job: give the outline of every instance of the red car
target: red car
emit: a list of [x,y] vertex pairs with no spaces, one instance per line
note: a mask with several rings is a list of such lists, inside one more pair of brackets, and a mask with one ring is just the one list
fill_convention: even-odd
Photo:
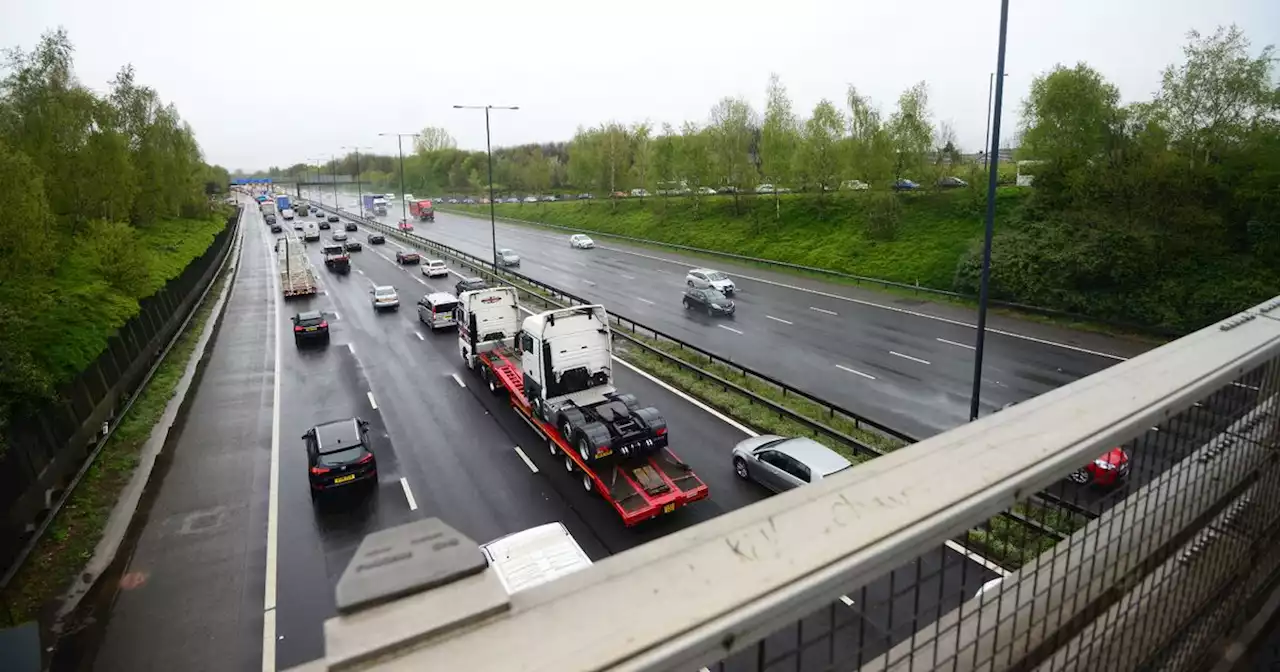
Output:
[[406,219],[400,219],[398,222],[398,227],[400,231],[409,232],[414,230],[413,224]]
[[1096,484],[1103,486],[1115,486],[1123,482],[1129,474],[1130,468],[1130,458],[1126,451],[1119,447],[1115,447],[1089,464],[1079,469],[1068,476],[1069,480],[1080,485]]

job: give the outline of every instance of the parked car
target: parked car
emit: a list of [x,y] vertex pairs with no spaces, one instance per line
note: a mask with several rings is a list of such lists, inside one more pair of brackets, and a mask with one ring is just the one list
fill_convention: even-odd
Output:
[[509,267],[520,267],[520,257],[512,250],[508,248],[501,248],[497,250],[497,261],[500,266]]
[[472,205],[477,204],[476,200],[472,198],[466,198],[462,200],[463,205],[464,204]]
[[589,193],[581,193],[577,195],[577,200],[589,200],[594,197]]
[[348,251],[362,251],[362,245],[359,241],[353,240],[349,240],[345,243],[344,248]]
[[332,240],[341,242],[346,241],[348,237],[345,231],[337,231],[332,234]]
[[344,230],[346,231],[353,232],[358,230],[356,223],[348,221],[344,225]]
[[708,187],[700,187],[697,189],[697,193],[703,195],[714,195],[717,193],[715,189]]
[[523,203],[534,203],[538,202],[538,198],[535,196],[528,196],[523,199]]
[[721,292],[711,288],[699,288],[689,287],[684,293],[682,300],[683,305],[686,310],[699,310],[704,312],[709,316],[720,316],[733,317],[736,309],[735,303]]
[[516,197],[510,197],[504,200],[504,202],[508,203],[512,203],[512,204],[521,202],[520,201],[520,199]]
[[369,233],[367,236],[367,242],[372,245],[382,244],[386,241],[382,234],[374,233]]
[[791,193],[790,189],[785,187],[781,187],[771,184],[762,184],[756,187],[756,193],[761,194],[784,193]]
[[373,489],[377,482],[377,466],[368,431],[369,423],[357,417],[320,424],[310,429],[302,437],[306,447],[311,498],[314,502],[322,493],[364,485]]
[[470,277],[458,281],[455,285],[455,296],[461,296],[463,292],[484,289],[488,287],[487,283],[482,279],[478,277]]
[[755,481],[776,492],[780,492],[823,480],[852,467],[850,461],[829,448],[807,437],[785,437],[773,435],[759,435],[739,442],[732,450],[732,462],[735,473],[742,479]]
[[892,183],[891,188],[896,191],[907,191],[921,189],[919,184],[907,179],[899,179]]
[[557,201],[557,197],[554,195],[547,195],[549,196],[544,196],[539,199],[543,202],[553,202]]
[[648,191],[642,188],[635,188],[630,191],[630,195],[634,197],[646,197],[650,195]]
[[960,178],[952,176],[950,177],[943,177],[938,180],[936,184],[939,188],[958,188],[967,187],[968,183]]
[[688,271],[686,278],[686,286],[697,288],[713,288],[728,296],[732,296],[736,291],[736,287],[733,281],[723,272],[704,268],[699,268]]
[[454,198],[449,198],[451,199],[448,199],[447,203],[452,204],[457,204],[459,203],[458,199]]
[[327,345],[330,339],[329,326],[323,314],[319,311],[307,311],[295,314],[292,319],[295,345],[301,348],[304,344],[316,342]]
[[869,185],[866,183],[859,180],[847,180],[842,183],[840,188],[842,189],[860,191],[869,189]]
[[738,192],[738,189],[736,187],[728,186],[717,189],[717,194],[733,194]]
[[574,234],[569,238],[570,247],[576,249],[594,249],[594,241],[588,236],[584,234]]
[[399,265],[419,264],[421,260],[419,253],[415,252],[401,250],[396,252],[396,260]]
[[628,198],[628,193],[620,191],[616,191],[612,193],[612,198]]
[[433,259],[425,262],[421,267],[422,274],[429,277],[447,276],[449,272],[445,261],[437,259]]
[[384,309],[397,310],[399,305],[398,300],[398,295],[394,287],[389,286],[376,286],[370,290],[372,307],[376,312]]

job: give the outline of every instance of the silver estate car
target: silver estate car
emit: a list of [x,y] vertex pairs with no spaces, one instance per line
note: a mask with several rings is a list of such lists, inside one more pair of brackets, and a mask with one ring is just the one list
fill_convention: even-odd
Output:
[[850,461],[827,447],[811,439],[803,437],[790,438],[773,435],[762,435],[741,441],[733,448],[732,459],[735,472],[740,478],[755,481],[774,491],[779,492],[815,482],[851,467]]

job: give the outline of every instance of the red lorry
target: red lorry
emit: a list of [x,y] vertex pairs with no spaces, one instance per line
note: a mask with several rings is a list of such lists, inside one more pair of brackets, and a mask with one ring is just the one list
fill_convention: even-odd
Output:
[[434,212],[431,200],[419,200],[409,202],[409,211],[411,216],[415,217],[420,221],[434,221]]
[[584,490],[597,493],[616,510],[627,527],[676,510],[709,495],[709,488],[668,446],[667,423],[656,408],[642,407],[633,395],[620,393],[612,386],[611,334],[605,309],[600,305],[568,307],[531,315],[522,322],[515,288],[507,286],[462,292],[456,311],[460,353],[466,365],[481,376],[492,393],[506,396],[514,411],[543,439],[552,455],[561,456],[567,472],[579,475]]

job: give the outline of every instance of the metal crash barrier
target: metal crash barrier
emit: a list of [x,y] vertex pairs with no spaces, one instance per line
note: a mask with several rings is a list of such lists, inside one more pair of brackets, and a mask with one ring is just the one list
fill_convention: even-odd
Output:
[[[769,672],[787,670],[1196,670],[1212,664],[1226,641],[1270,596],[1280,575],[1280,398],[1280,298],[1007,410],[881,456],[812,486],[777,495],[603,559],[585,570],[509,596],[471,539],[434,518],[366,537],[336,591],[339,614],[325,624],[326,656],[297,670],[653,670]],[[1040,491],[1084,501],[1093,515],[1043,521],[1061,533],[1052,539],[993,534],[1002,513],[1023,513]]]

